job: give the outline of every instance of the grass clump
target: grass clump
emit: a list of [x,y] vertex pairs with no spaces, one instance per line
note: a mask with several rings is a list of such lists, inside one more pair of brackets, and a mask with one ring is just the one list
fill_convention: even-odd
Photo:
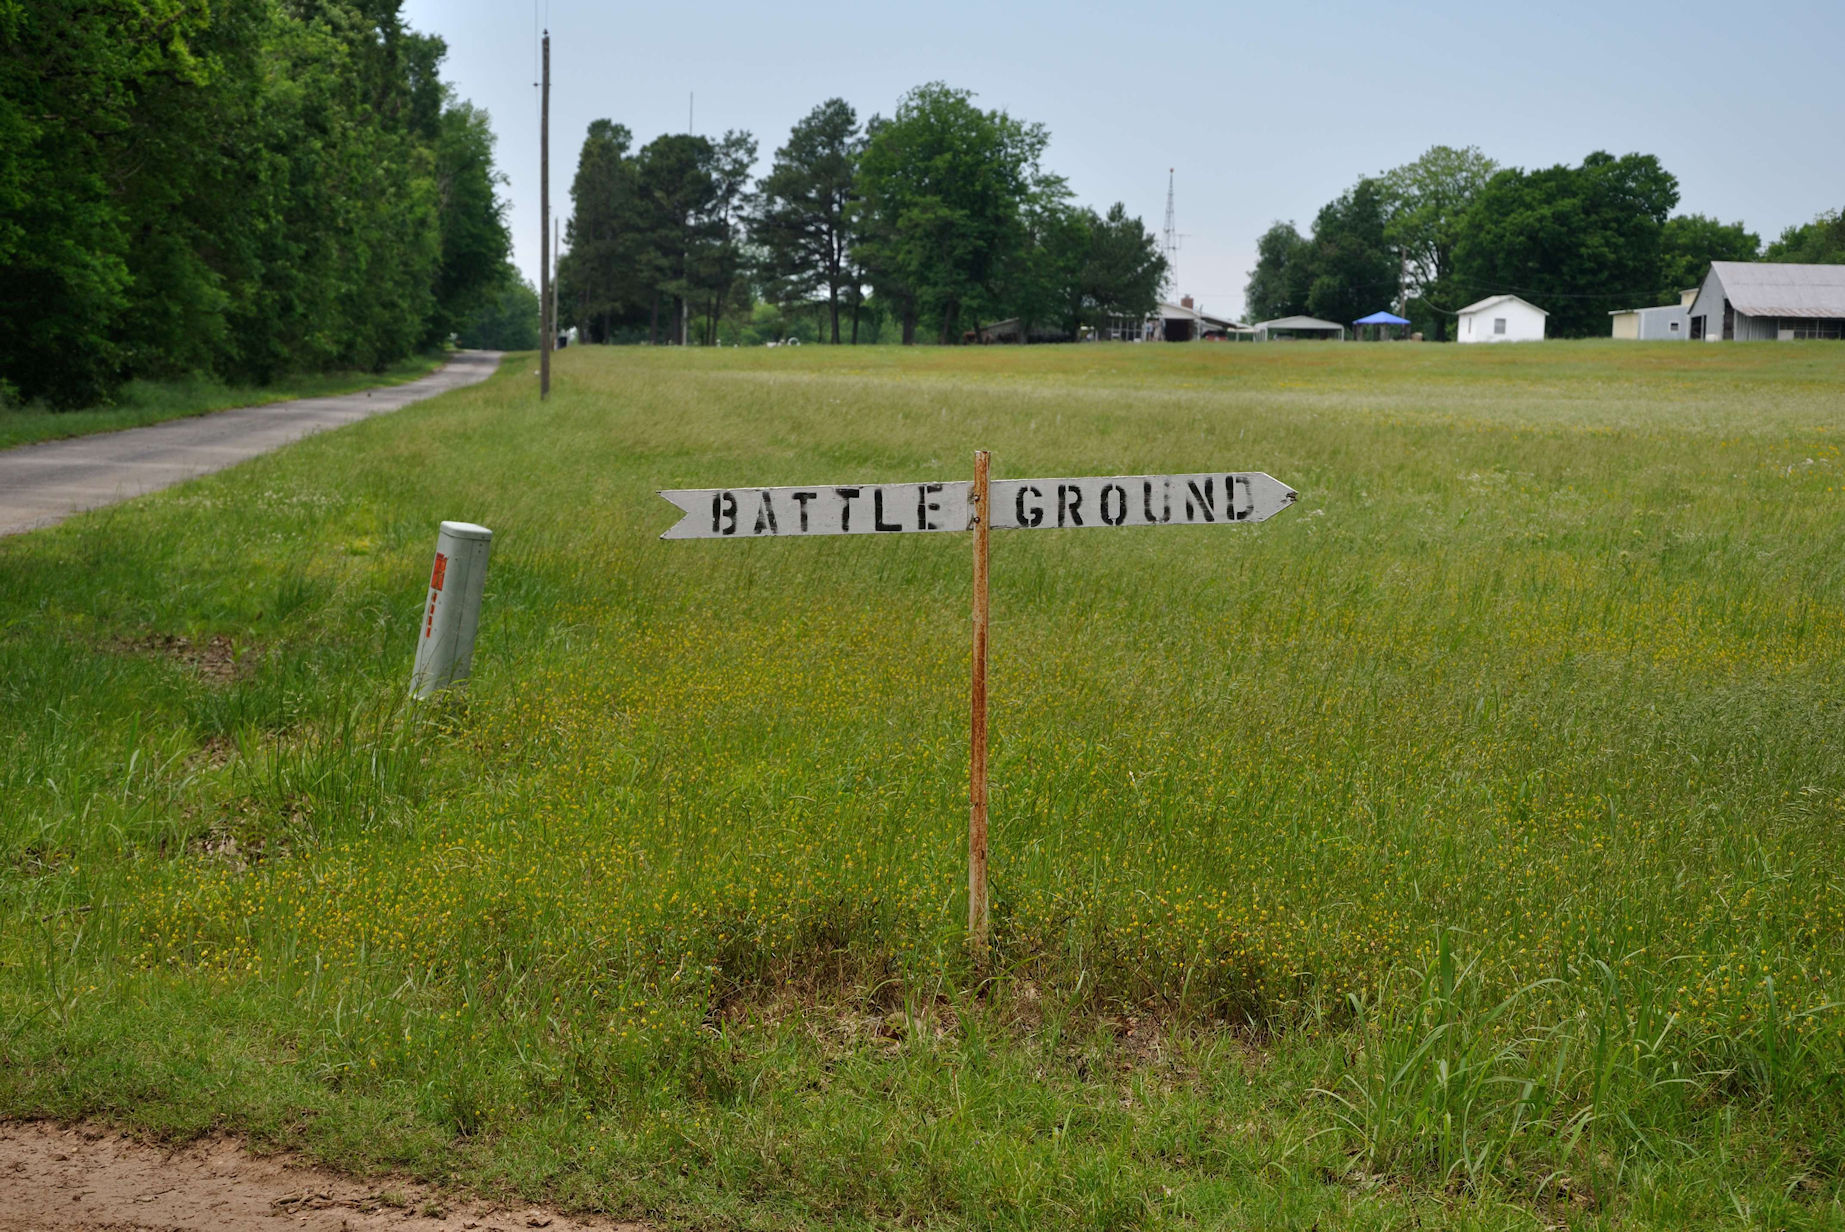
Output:
[[[394,1165],[481,1189],[701,1225],[1180,1227],[1188,1224],[1676,1227],[1727,1220],[1821,1227],[1840,1219],[1845,901],[1839,881],[1842,594],[1837,560],[1845,351],[1587,344],[1519,348],[1319,347],[564,352],[552,400],[538,404],[522,371],[150,499],[0,545],[0,914],[0,1107],[15,1114],[112,1115],[176,1135],[227,1122],[354,1167]],[[1300,505],[1261,527],[994,537],[994,976],[978,980],[963,953],[967,544],[962,538],[664,543],[659,487],[962,478],[978,445],[1004,476],[1263,468],[1301,490]],[[440,517],[478,519],[497,532],[474,681],[431,709],[402,707],[431,534]],[[214,644],[253,648],[216,674],[185,656],[107,648]]]

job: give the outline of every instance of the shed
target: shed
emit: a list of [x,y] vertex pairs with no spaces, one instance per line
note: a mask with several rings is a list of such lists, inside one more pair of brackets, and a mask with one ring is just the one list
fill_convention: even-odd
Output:
[[1696,296],[1698,287],[1681,292],[1679,304],[1611,311],[1611,336],[1616,339],[1645,341],[1658,340],[1685,340],[1688,336],[1689,305]]
[[1689,337],[1694,340],[1788,340],[1845,338],[1845,265],[1741,262],[1714,262],[1689,310]]
[[1344,340],[1346,327],[1337,323],[1306,316],[1291,316],[1256,323],[1253,328],[1257,341],[1303,338]]
[[1544,340],[1548,312],[1512,294],[1502,294],[1483,299],[1458,310],[1457,339],[1461,343],[1493,343]]
[[1695,287],[1680,292],[1680,301],[1676,304],[1611,311],[1611,336],[1616,339],[1645,341],[1660,340],[1685,340],[1689,335],[1689,308],[1700,289]]

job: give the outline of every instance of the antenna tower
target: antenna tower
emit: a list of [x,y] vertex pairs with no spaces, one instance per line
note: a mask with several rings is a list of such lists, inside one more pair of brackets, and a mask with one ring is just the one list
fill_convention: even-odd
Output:
[[1169,182],[1164,223],[1162,248],[1167,262],[1167,277],[1169,284],[1176,287],[1176,260],[1180,237],[1176,230],[1174,198],[1174,177],[1175,169],[1169,168]]

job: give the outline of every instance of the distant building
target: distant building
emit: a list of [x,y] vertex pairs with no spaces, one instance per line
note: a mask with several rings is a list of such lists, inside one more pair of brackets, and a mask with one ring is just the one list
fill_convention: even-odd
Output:
[[1259,322],[1252,327],[1257,341],[1290,340],[1302,338],[1324,340],[1344,340],[1346,331],[1342,324],[1305,316],[1292,316]]
[[1023,329],[1020,318],[1012,317],[981,326],[978,332],[966,331],[963,342],[996,343],[1050,343],[1072,341],[1071,335],[1066,331],[1049,324],[1034,325],[1027,331]]
[[1693,341],[1845,339],[1845,265],[1724,262],[1714,262],[1689,309],[1688,335]]
[[1478,301],[1459,310],[1456,341],[1462,343],[1486,343],[1540,341],[1545,338],[1547,312],[1515,295],[1503,294]]
[[1177,304],[1162,302],[1156,309],[1157,336],[1166,341],[1195,341],[1225,338],[1248,332],[1248,327],[1232,319],[1207,313],[1195,306],[1193,296],[1185,295]]
[[1142,342],[1155,340],[1159,334],[1160,319],[1156,317],[1126,316],[1113,316],[1105,319],[1099,326],[1085,331],[1084,339],[1094,341]]
[[1611,337],[1618,339],[1647,341],[1652,340],[1685,340],[1689,335],[1689,309],[1699,290],[1695,287],[1681,292],[1680,304],[1622,310],[1611,312]]
[[1192,296],[1182,296],[1178,303],[1160,302],[1150,317],[1110,317],[1093,335],[1097,341],[1165,341],[1182,342],[1233,338],[1250,335],[1251,328],[1232,319],[1207,313],[1196,306]]

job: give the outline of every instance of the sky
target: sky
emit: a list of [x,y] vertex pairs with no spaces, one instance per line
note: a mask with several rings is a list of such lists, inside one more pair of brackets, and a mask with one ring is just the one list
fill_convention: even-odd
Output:
[[1047,126],[1046,168],[1067,178],[1077,201],[1103,210],[1120,200],[1157,235],[1163,227],[1170,170],[1180,242],[1175,290],[1213,311],[1239,316],[1257,237],[1277,219],[1308,229],[1319,208],[1364,176],[1413,160],[1431,145],[1477,146],[1503,166],[1576,164],[1591,151],[1654,153],[1680,181],[1679,211],[1744,222],[1766,241],[1824,211],[1845,208],[1845,96],[1839,89],[1845,6],[1834,1],[1766,9],[1727,3],[1557,2],[1471,6],[1329,1],[1293,6],[1094,5],[1081,3],[779,4],[619,5],[579,0],[405,0],[408,23],[449,43],[444,78],[493,118],[518,267],[536,283],[540,247],[537,29],[552,31],[551,188],[553,213],[566,218],[577,153],[590,121],[608,117],[631,128],[639,145],[664,132],[747,130],[758,138],[760,173],[797,120],[830,97],[844,97],[861,115],[890,114],[906,89],[935,80],[974,92],[978,104]]

